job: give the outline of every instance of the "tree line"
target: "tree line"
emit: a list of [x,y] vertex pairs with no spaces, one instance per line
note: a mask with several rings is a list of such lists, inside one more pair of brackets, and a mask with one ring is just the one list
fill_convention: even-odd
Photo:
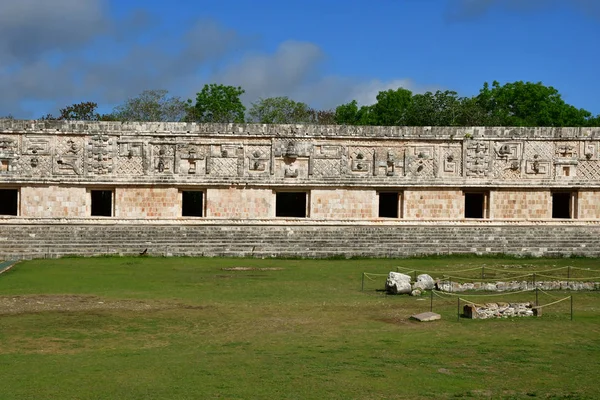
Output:
[[476,96],[462,97],[453,91],[440,91],[415,94],[404,88],[386,90],[378,93],[375,104],[359,106],[356,100],[338,106],[334,109],[324,110],[314,109],[305,103],[295,101],[287,97],[262,98],[252,103],[248,110],[240,100],[245,91],[240,87],[212,84],[206,84],[194,99],[185,101],[178,97],[170,96],[167,90],[146,90],[136,97],[128,99],[108,114],[97,114],[97,102],[84,102],[61,108],[59,116],[47,115],[40,120],[71,120],[106,121],[232,123],[297,124],[405,126],[509,126],[528,127],[543,126],[562,127],[600,126],[600,116],[566,103],[555,88],[538,83],[520,81],[501,85],[495,81],[490,85],[486,82]]

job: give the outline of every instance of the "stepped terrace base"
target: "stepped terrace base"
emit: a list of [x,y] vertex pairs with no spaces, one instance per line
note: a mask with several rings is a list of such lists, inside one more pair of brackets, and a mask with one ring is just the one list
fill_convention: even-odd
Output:
[[369,224],[350,221],[330,221],[326,224],[291,221],[265,222],[205,221],[201,224],[181,223],[161,224],[149,222],[119,221],[112,220],[102,223],[66,223],[24,222],[14,223],[0,222],[0,259],[52,258],[65,256],[136,255],[142,253],[152,256],[219,256],[324,258],[329,257],[405,257],[418,255],[487,254],[504,254],[520,256],[579,256],[600,257],[600,224],[557,224],[545,223],[523,224],[463,223],[409,223]]

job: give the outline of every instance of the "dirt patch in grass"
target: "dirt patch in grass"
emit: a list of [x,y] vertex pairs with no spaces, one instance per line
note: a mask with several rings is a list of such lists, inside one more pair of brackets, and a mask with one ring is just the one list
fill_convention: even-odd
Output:
[[204,308],[201,306],[195,306],[183,304],[177,304],[154,301],[128,300],[122,300],[108,299],[95,296],[73,295],[27,295],[25,296],[0,296],[0,315],[8,315],[56,311],[62,312],[69,311],[112,310],[142,311],[159,310],[163,310],[175,308]]
[[255,267],[248,267],[240,266],[238,267],[227,267],[221,268],[221,270],[226,271],[276,271],[283,270],[283,268],[275,267],[267,267],[263,268]]

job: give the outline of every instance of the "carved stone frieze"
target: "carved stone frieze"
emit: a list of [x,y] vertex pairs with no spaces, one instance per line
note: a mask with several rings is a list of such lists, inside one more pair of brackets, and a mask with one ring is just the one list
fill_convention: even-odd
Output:
[[93,175],[104,175],[112,173],[114,167],[115,143],[114,138],[106,135],[97,134],[90,137],[87,143],[87,156],[86,173]]
[[84,141],[84,137],[68,136],[57,137],[55,143],[55,149],[52,172],[56,175],[83,175],[83,157],[84,151],[83,147]]
[[145,142],[137,141],[128,142],[122,141],[118,143],[118,156],[116,160],[116,175],[143,175],[146,170],[145,166],[144,143]]
[[206,170],[207,162],[209,158],[209,148],[208,146],[192,143],[178,143],[176,150],[176,164],[178,167],[177,173],[181,174],[194,175],[196,174],[201,175],[206,175]]
[[485,141],[469,140],[466,141],[464,146],[465,150],[464,164],[465,176],[479,178],[487,177],[490,172],[490,163],[491,159],[490,154],[489,143]]
[[410,177],[431,178],[435,176],[435,165],[437,164],[435,161],[435,146],[419,145],[407,147],[405,162],[406,166],[405,171],[405,175]]
[[18,136],[2,136],[0,139],[0,173],[7,174],[17,173],[18,169],[18,161],[19,157],[18,150]]

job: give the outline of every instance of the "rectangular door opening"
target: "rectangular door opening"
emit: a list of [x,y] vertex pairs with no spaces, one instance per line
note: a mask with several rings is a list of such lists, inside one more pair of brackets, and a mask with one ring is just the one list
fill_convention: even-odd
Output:
[[203,217],[203,191],[182,191],[182,217]]
[[573,206],[572,208],[573,197],[572,193],[568,192],[556,192],[552,194],[552,218],[563,219],[569,219],[573,218]]
[[276,192],[276,217],[284,217],[307,218],[307,192]]
[[400,193],[396,192],[381,192],[378,194],[379,198],[379,209],[378,216],[382,218],[398,218],[400,215],[399,211],[399,207]]
[[481,192],[464,192],[465,203],[464,212],[465,218],[479,218],[479,219],[487,217],[487,193]]
[[0,189],[0,215],[17,216],[18,214],[18,189]]
[[109,190],[91,190],[91,216],[100,216],[111,217],[113,214],[113,208],[112,203],[113,191]]

